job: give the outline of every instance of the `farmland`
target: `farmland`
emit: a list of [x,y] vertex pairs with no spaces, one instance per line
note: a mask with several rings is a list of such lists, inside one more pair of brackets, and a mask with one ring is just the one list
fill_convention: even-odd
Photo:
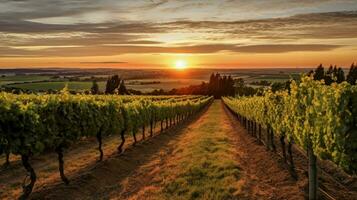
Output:
[[[154,79],[156,80],[150,79],[146,79],[144,80],[140,79],[138,80],[131,80],[126,82],[127,88],[137,90],[144,92],[149,92],[153,90],[158,89],[156,90],[162,89],[166,91],[170,90],[174,88],[178,88],[187,86],[191,85],[200,84],[203,80],[191,79]],[[88,81],[52,81],[50,82],[23,83],[14,85],[10,85],[13,87],[22,89],[35,91],[44,90],[61,90],[67,85],[70,90],[77,91],[81,91],[88,90],[92,87],[92,82]],[[100,90],[104,92],[105,86],[105,81],[98,82]],[[156,83],[152,82],[156,81]]]
[[[218,72],[224,75],[230,75],[234,78],[244,78],[247,84],[258,81],[283,82],[293,78],[298,78],[302,74],[308,72],[309,69],[253,69],[231,70],[213,69],[209,70],[197,69],[191,69],[184,72],[177,72],[170,70],[159,70],[161,71],[147,69],[149,70],[128,70],[124,71],[118,70],[113,73],[118,73],[126,82],[127,88],[137,90],[143,92],[149,92],[162,89],[166,91],[176,88],[180,88],[200,84],[204,81],[207,81],[211,72]],[[92,83],[91,78],[98,78],[99,89],[104,92],[106,78],[109,76],[108,72],[99,72],[95,70],[83,70],[79,69],[75,71],[63,69],[63,71],[51,71],[51,73],[42,70],[36,71],[26,71],[26,74],[22,74],[21,70],[0,70],[0,75],[4,76],[0,78],[0,86],[4,88],[9,87],[33,91],[60,90],[64,88],[67,84],[70,90],[77,91],[86,91],[90,90]],[[15,71],[18,75],[13,75]]]

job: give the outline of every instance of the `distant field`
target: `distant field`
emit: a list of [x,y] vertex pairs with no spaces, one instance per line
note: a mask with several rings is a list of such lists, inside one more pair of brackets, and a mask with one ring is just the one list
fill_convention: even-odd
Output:
[[[87,90],[91,88],[92,83],[90,82],[40,82],[38,83],[27,83],[12,85],[9,86],[14,87],[22,89],[32,90],[36,91],[41,90],[50,90],[48,89],[56,90],[60,90],[64,88],[67,83],[70,90]],[[104,82],[99,82],[100,88],[104,88]]]
[[0,77],[0,86],[3,85],[14,83],[21,82],[40,81],[49,80],[50,78],[50,76],[46,76],[32,75],[15,75],[17,76],[12,76]]
[[[155,70],[138,70],[128,71],[117,73],[121,76],[127,77],[126,84],[127,88],[138,90],[144,92],[150,92],[156,89],[162,89],[166,91],[176,88],[186,87],[190,85],[198,85],[203,81],[208,82],[209,80],[210,73],[214,72],[218,72],[224,75],[230,75],[234,78],[243,78],[245,82],[249,85],[253,82],[261,81],[265,80],[271,82],[282,82],[290,79],[291,77],[296,78],[300,76],[299,73],[303,73],[307,70],[285,69],[244,69],[242,70],[213,70],[209,71],[201,70],[188,70],[179,74],[172,72],[159,71]],[[77,70],[76,73],[71,74],[70,71],[60,71],[66,74],[54,73],[50,75],[45,74],[41,75],[37,74],[28,74],[8,75],[5,77],[0,77],[0,87],[11,87],[36,91],[43,90],[62,90],[67,83],[70,90],[89,90],[92,85],[92,81],[86,81],[83,79],[90,79],[91,77],[104,78],[110,75],[96,71],[96,73],[91,75],[90,71],[80,71],[80,74]],[[104,91],[105,87],[105,81],[99,81],[98,83],[101,91]],[[67,81],[71,77],[78,78],[78,81]],[[61,79],[51,79],[55,75],[60,75]],[[145,76],[145,78],[136,78],[138,75]],[[50,82],[40,82],[48,80]],[[109,72],[113,74],[117,72]],[[15,73],[21,73],[19,71]]]
[[[199,84],[204,80],[192,79],[147,79],[143,80],[127,81],[126,84],[127,88],[132,89],[139,90],[143,92],[149,92],[156,89],[170,90],[174,88],[178,88],[185,87],[191,85]],[[43,90],[50,90],[48,89],[56,90],[60,90],[64,88],[67,83],[70,90],[89,90],[93,84],[90,81],[86,82],[80,81],[64,82],[58,81],[60,82],[50,82],[28,83],[18,84],[9,86],[23,89],[36,91]],[[98,82],[100,90],[104,92],[105,86],[105,81],[100,81],[102,82]],[[150,84],[145,84],[154,81],[160,81],[160,83]]]

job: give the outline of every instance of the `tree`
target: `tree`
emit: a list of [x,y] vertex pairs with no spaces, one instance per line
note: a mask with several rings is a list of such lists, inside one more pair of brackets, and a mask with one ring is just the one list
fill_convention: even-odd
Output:
[[124,95],[129,94],[127,89],[126,88],[124,81],[123,79],[121,82],[118,90],[118,94]]
[[121,81],[121,80],[118,75],[114,75],[114,76],[109,77],[106,84],[105,94],[114,94],[116,89],[117,89]]
[[357,64],[356,66],[353,62],[350,68],[349,72],[346,78],[346,81],[352,85],[355,85],[357,80]]
[[99,85],[98,85],[96,80],[93,80],[91,90],[91,94],[96,95],[94,94],[99,94]]
[[340,66],[340,68],[338,68],[336,76],[337,79],[336,80],[337,83],[343,83],[341,82],[345,81],[345,75],[343,70]]
[[320,80],[324,79],[325,74],[324,69],[324,68],[321,63],[316,69],[314,72],[314,75],[313,73],[314,80]]
[[227,84],[228,84],[227,94],[230,96],[234,96],[235,95],[235,91],[234,84],[235,84],[233,78],[230,76],[228,76]]
[[[217,99],[221,98],[223,96],[234,96],[235,94],[235,86],[234,88],[235,82],[231,76],[222,76],[218,73],[214,74],[213,72],[210,77],[210,80],[208,84],[208,90],[207,94],[214,96]],[[206,86],[204,85],[202,85],[201,89],[205,90]]]
[[330,66],[324,77],[325,83],[326,85],[330,85],[334,82],[333,79],[333,67],[331,64]]

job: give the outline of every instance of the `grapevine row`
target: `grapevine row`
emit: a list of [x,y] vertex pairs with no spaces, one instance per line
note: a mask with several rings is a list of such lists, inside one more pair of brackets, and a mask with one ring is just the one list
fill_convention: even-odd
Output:
[[30,175],[30,183],[23,186],[24,190],[21,199],[27,198],[30,194],[36,181],[36,174],[29,161],[31,156],[40,154],[46,151],[55,151],[58,155],[59,169],[61,178],[67,185],[69,182],[64,173],[64,169],[63,150],[73,144],[86,137],[96,137],[98,141],[99,160],[103,160],[102,137],[114,134],[120,134],[121,141],[118,147],[119,154],[123,151],[123,146],[125,142],[126,134],[132,134],[134,141],[134,145],[137,141],[136,134],[141,127],[143,130],[143,136],[145,139],[145,127],[150,127],[150,136],[153,136],[153,128],[157,122],[161,122],[161,130],[163,130],[163,123],[166,122],[166,127],[186,118],[200,110],[210,102],[212,98],[200,96],[166,97],[120,97],[113,95],[71,95],[65,91],[61,94],[55,95],[17,95],[5,93],[0,93],[0,155],[4,153],[8,156],[10,153],[21,156],[22,163],[26,170]]
[[316,165],[316,157],[331,160],[345,170],[351,173],[357,173],[357,136],[357,87],[349,84],[345,82],[340,84],[335,83],[330,86],[324,85],[323,81],[315,81],[310,77],[303,77],[300,83],[292,82],[290,91],[281,91],[274,93],[267,90],[263,96],[232,98],[223,98],[224,103],[228,106],[251,132],[258,132],[257,137],[261,140],[261,127],[265,128],[268,132],[267,145],[269,149],[275,150],[274,137],[279,136],[282,147],[284,159],[287,159],[285,148],[285,140],[288,140],[288,147],[289,161],[292,167],[294,167],[291,152],[291,144],[295,143],[307,151],[309,158],[309,194],[312,199],[316,198],[316,187],[317,182]]

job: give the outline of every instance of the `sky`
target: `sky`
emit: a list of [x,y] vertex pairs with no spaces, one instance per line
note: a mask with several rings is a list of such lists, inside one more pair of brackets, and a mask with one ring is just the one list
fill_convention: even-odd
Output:
[[134,0],[0,0],[0,68],[33,67],[74,67],[165,68],[174,67],[178,61],[187,63],[188,67],[197,68],[244,68],[267,67],[314,67],[321,63],[327,65],[332,64],[347,67],[357,60],[357,0]]

